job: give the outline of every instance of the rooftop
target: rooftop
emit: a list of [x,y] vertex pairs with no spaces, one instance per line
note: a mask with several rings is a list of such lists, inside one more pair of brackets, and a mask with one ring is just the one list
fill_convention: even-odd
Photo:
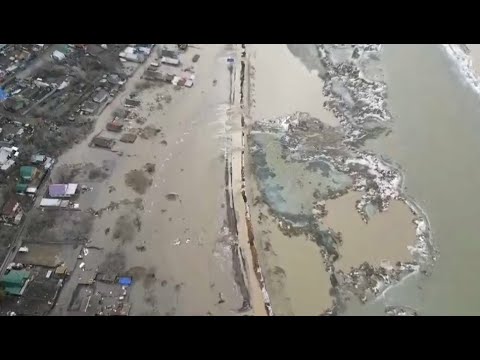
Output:
[[35,174],[36,168],[32,166],[21,166],[20,171],[20,176],[25,180],[31,180]]
[[22,295],[22,291],[25,284],[30,275],[30,272],[25,270],[11,270],[2,277],[1,283],[5,288],[6,293],[12,295]]
[[49,185],[49,195],[52,197],[68,197],[74,195],[78,186],[78,184],[53,184]]
[[2,211],[2,215],[7,216],[13,216],[17,210],[20,205],[20,204],[16,198],[14,196],[7,201],[3,207]]

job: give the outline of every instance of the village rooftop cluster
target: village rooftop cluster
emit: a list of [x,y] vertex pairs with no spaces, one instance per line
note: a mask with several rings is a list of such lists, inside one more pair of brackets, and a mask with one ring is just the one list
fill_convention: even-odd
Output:
[[[6,296],[0,305],[0,315],[46,315],[53,307],[65,282],[72,271],[82,265],[81,259],[89,250],[82,246],[68,258],[59,253],[52,252],[47,259],[38,255],[39,250],[52,245],[41,239],[36,244],[22,244],[20,239],[32,211],[83,211],[77,199],[90,189],[83,184],[68,182],[53,182],[51,175],[60,154],[89,135],[97,118],[124,88],[125,84],[138,67],[145,62],[156,48],[156,44],[0,44],[0,203],[2,207],[0,221],[0,289]],[[133,279],[118,274],[107,277],[94,271],[85,275],[69,305],[70,310],[102,315],[129,315],[128,291]],[[157,59],[149,64],[143,76],[146,81],[168,83],[178,87],[193,87],[195,75],[192,69],[182,69],[179,54],[186,50],[187,44],[157,46]],[[117,140],[132,144],[143,129],[130,126],[140,101],[133,94],[122,104],[124,111],[110,119],[103,132],[94,136],[91,145],[112,150]]]

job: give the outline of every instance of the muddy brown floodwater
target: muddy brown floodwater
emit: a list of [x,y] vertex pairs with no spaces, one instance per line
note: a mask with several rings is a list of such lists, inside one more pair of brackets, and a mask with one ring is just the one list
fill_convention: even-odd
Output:
[[[225,199],[225,184],[224,179],[226,146],[229,142],[231,79],[226,63],[227,55],[237,56],[235,46],[207,44],[197,46],[193,51],[201,57],[193,65],[191,49],[182,57],[183,67],[193,66],[196,75],[194,87],[175,90],[171,85],[136,86],[144,70],[156,56],[156,50],[126,84],[126,91],[118,96],[104,111],[96,123],[95,134],[104,129],[106,122],[111,120],[113,112],[122,106],[124,99],[133,91],[138,93],[137,98],[142,103],[140,107],[132,109],[143,122],[131,121],[126,130],[143,129],[134,143],[116,142],[113,152],[87,146],[92,137],[62,156],[60,164],[90,163],[100,164],[104,160],[113,161],[110,177],[102,182],[90,182],[93,191],[80,198],[81,208],[105,209],[112,201],[120,204],[96,217],[89,245],[102,250],[91,251],[85,259],[85,269],[98,267],[109,259],[120,257],[116,270],[134,274],[138,281],[134,281],[130,297],[132,315],[236,315],[244,302],[242,292],[234,278],[232,259],[232,243],[224,241]],[[57,312],[61,313],[68,301],[68,289],[63,290]],[[142,202],[140,209],[133,202],[140,197]],[[162,98],[162,106],[152,106]],[[120,241],[127,232],[127,241]],[[216,85],[212,86],[212,79],[216,79]],[[120,228],[126,223],[129,229]]]
[[[262,203],[251,207],[255,239],[259,248],[259,259],[266,278],[267,289],[271,298],[273,310],[276,315],[318,315],[332,305],[332,299],[329,293],[330,281],[318,246],[302,237],[289,238],[280,231],[275,221],[266,220],[259,224],[257,222],[260,212],[269,213]],[[249,95],[252,106],[250,116],[246,122],[250,124],[262,119],[288,115],[298,111],[306,111],[319,118],[324,122],[331,125],[338,125],[337,119],[323,107],[324,97],[322,91],[323,83],[315,71],[310,71],[293,55],[285,44],[264,44],[260,45],[247,45],[247,55],[249,59]],[[260,196],[254,174],[247,173],[247,195],[250,200]],[[247,165],[253,160],[247,157]]]
[[392,201],[388,211],[373,215],[367,224],[362,220],[360,215],[355,208],[355,202],[361,198],[361,193],[351,192],[343,196],[326,202],[327,216],[322,220],[327,226],[342,234],[343,243],[340,248],[340,256],[335,265],[337,269],[349,272],[352,267],[356,268],[365,261],[374,266],[379,266],[386,261],[392,265],[398,261],[410,261],[412,257],[407,247],[414,245],[415,237],[415,226],[413,222],[414,217],[407,205],[400,201]]
[[[356,171],[345,173],[346,157],[363,156],[353,147],[344,147],[348,131],[353,131],[345,121],[340,124],[334,113],[324,107],[331,98],[320,75],[324,75],[315,47],[311,45],[277,45],[254,45],[247,47],[249,59],[251,113],[248,122],[250,127],[247,184],[248,199],[254,199],[251,209],[255,236],[260,248],[259,257],[264,271],[274,313],[278,315],[313,315],[343,312],[350,296],[344,292],[349,291],[364,302],[374,297],[363,292],[366,285],[375,295],[384,283],[381,276],[367,280],[379,268],[389,268],[393,272],[405,262],[412,262],[411,246],[416,245],[416,227],[413,213],[404,202],[393,200],[386,211],[379,213],[372,210],[368,224],[363,221],[355,205],[365,193],[351,191],[353,186],[357,186]],[[372,182],[372,169],[363,174]],[[327,217],[317,216],[323,211],[327,212]],[[376,191],[373,187],[364,191]],[[338,158],[334,162],[330,156]]]

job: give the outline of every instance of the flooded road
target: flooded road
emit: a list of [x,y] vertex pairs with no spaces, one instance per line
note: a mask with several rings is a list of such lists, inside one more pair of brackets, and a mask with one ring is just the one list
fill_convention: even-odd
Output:
[[[122,204],[95,219],[90,245],[94,247],[85,259],[85,269],[113,266],[120,272],[133,276],[134,282],[129,300],[132,304],[131,315],[236,315],[243,304],[242,292],[236,281],[232,263],[232,243],[225,231],[225,158],[230,117],[231,76],[226,65],[226,57],[235,53],[233,46],[207,44],[188,51],[182,58],[183,66],[195,66],[195,85],[191,88],[174,88],[171,84],[155,83],[146,84],[140,78],[149,61],[145,63],[129,81],[126,90],[108,106],[97,121],[95,134],[102,130],[130,93],[136,91],[142,106],[131,110],[137,113],[144,129],[149,126],[155,130],[139,136],[133,144],[117,142],[114,152],[88,146],[90,138],[62,156],[58,164],[108,163],[112,174],[102,182],[91,183],[93,191],[81,196],[80,205],[83,210],[90,206],[96,209],[105,208],[111,201]],[[64,289],[56,311],[65,311],[69,292]],[[193,64],[191,59],[194,54],[201,55],[197,63]],[[128,127],[140,127],[135,120],[128,123]]]
[[[142,105],[136,110],[138,117],[128,124],[142,131],[134,144],[116,143],[115,153],[88,146],[90,138],[59,158],[59,165],[91,163],[109,174],[98,181],[81,181],[94,189],[81,197],[80,208],[104,209],[113,202],[119,204],[96,218],[89,243],[92,249],[85,261],[85,269],[94,269],[113,259],[119,271],[135,278],[130,297],[133,315],[223,315],[254,313],[262,306],[263,289],[259,291],[248,249],[253,231],[259,261],[275,315],[318,315],[331,308],[338,298],[334,283],[350,281],[346,272],[367,262],[373,266],[412,260],[409,248],[417,236],[411,210],[398,199],[397,187],[404,178],[370,155],[366,156],[353,145],[346,146],[343,132],[348,131],[352,139],[363,131],[359,118],[374,128],[384,114],[380,101],[374,117],[353,116],[342,123],[323,104],[330,99],[325,93],[322,71],[314,45],[246,45],[245,89],[240,85],[238,65],[231,73],[226,68],[227,55],[239,59],[242,50],[231,45],[201,45],[193,51],[201,56],[195,67],[195,87],[181,90],[165,85],[145,86],[138,71],[127,84],[127,89],[107,107],[96,124],[95,135],[109,122],[130,92],[137,92]],[[410,274],[400,284],[382,293],[382,285],[373,268],[360,269],[369,274],[356,296],[368,304],[350,303],[346,314],[385,314],[385,305],[408,305],[422,314],[479,314],[480,283],[476,282],[480,244],[477,240],[480,199],[475,186],[480,182],[480,168],[475,164],[480,154],[480,98],[462,79],[442,48],[434,45],[385,45],[381,59],[382,74],[388,86],[388,107],[393,117],[392,132],[366,144],[366,148],[390,158],[405,170],[407,191],[428,214],[440,255],[431,275]],[[341,83],[356,71],[340,66],[330,93],[342,94],[346,100],[345,108],[354,107],[355,94]],[[377,200],[386,212],[369,215],[368,224],[357,206],[368,193],[378,194]],[[364,105],[384,90],[356,78],[357,84],[363,85]],[[63,313],[70,298],[64,290],[57,311]],[[338,53],[348,59],[353,50],[346,47]],[[377,300],[371,300],[373,287],[382,294]],[[241,286],[238,272],[243,272],[246,286]],[[253,229],[246,228],[248,210]],[[232,255],[237,249],[242,256],[236,259]],[[233,227],[237,229],[237,238],[231,236]],[[349,290],[359,288],[351,281]],[[248,296],[251,307],[245,311]],[[245,93],[246,106],[241,102]]]
[[[364,314],[379,313],[383,303],[392,304],[399,303],[413,307],[423,315],[478,315],[480,311],[478,300],[480,293],[480,286],[477,275],[480,270],[478,258],[480,251],[478,216],[480,212],[480,194],[478,190],[480,179],[480,169],[477,165],[480,154],[480,98],[463,79],[456,66],[439,45],[385,45],[382,59],[388,90],[388,105],[394,117],[393,132],[386,138],[368,143],[369,147],[392,158],[405,169],[407,190],[427,212],[433,229],[434,243],[438,248],[439,256],[430,277],[413,276],[386,293],[383,300],[363,308],[350,309],[353,314]],[[473,63],[478,65],[478,57]]]

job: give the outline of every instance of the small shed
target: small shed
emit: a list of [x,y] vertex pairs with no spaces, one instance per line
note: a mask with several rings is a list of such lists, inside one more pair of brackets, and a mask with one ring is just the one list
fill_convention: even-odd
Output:
[[97,103],[101,103],[105,101],[106,100],[108,96],[108,92],[103,89],[99,90],[95,96],[94,95],[93,101]]
[[57,61],[59,61],[59,62],[64,60],[65,58],[65,54],[57,50],[55,50],[52,54],[52,58]]
[[169,57],[164,56],[161,58],[161,62],[165,64],[175,66],[179,65],[180,61],[177,59],[176,59]]
[[112,139],[107,138],[99,136],[98,136],[94,138],[92,142],[94,146],[111,149],[112,148],[115,141]]
[[106,129],[113,132],[121,132],[123,127],[123,124],[113,121],[112,122],[108,122],[106,126]]
[[16,186],[16,193],[20,194],[24,194],[27,190],[28,186],[28,184],[17,183]]
[[141,103],[140,101],[128,98],[125,101],[125,105],[127,106],[136,107],[140,105]]
[[45,162],[44,165],[43,164],[45,170],[49,170],[53,165],[55,162],[55,160],[49,157],[47,157]]
[[121,78],[116,74],[111,74],[107,76],[107,80],[110,84],[115,85],[120,83],[121,82]]
[[123,286],[130,286],[132,283],[132,278],[130,277],[120,277],[118,281],[119,284]]
[[60,207],[61,203],[62,200],[58,199],[55,199],[43,198],[40,203],[40,207],[51,207],[49,208],[56,207]]
[[68,268],[64,265],[59,265],[55,270],[55,276],[60,278],[64,278],[67,274]]
[[178,50],[177,50],[173,47],[168,47],[170,48],[166,48],[162,49],[161,55],[162,57],[166,57],[174,59],[178,59]]
[[121,142],[128,143],[134,143],[137,137],[137,135],[133,133],[124,133],[120,139]]
[[43,164],[45,161],[47,156],[39,154],[34,154],[36,155],[32,155],[31,160],[32,163],[35,164]]

